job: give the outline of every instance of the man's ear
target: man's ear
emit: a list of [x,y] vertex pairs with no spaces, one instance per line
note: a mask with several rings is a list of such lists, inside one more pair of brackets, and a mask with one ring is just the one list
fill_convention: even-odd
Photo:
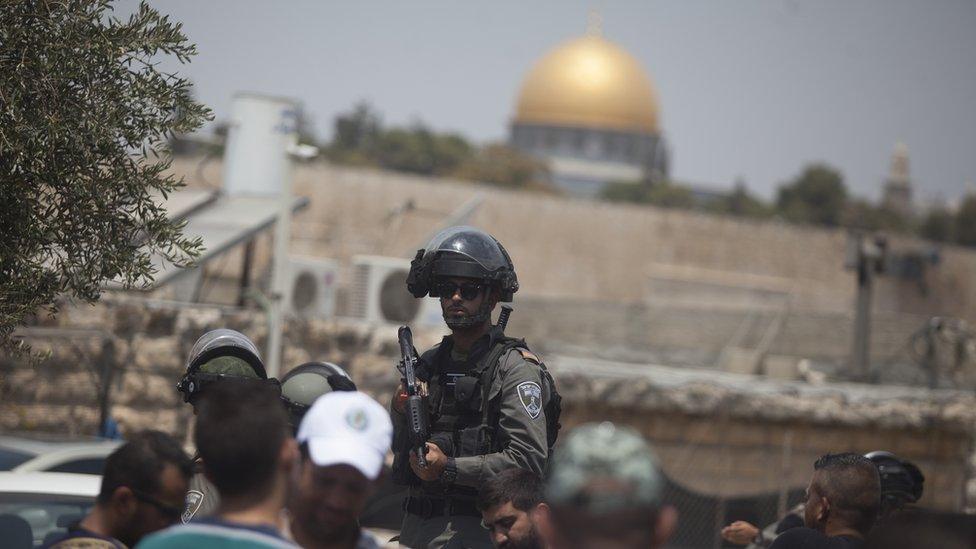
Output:
[[665,506],[658,511],[657,522],[654,529],[654,547],[663,547],[671,537],[676,529],[678,518],[677,510],[671,506]]
[[135,513],[138,501],[131,489],[126,486],[120,486],[115,489],[110,498],[109,505],[116,514],[122,517],[132,517]]
[[552,524],[551,509],[546,503],[541,503],[532,509],[529,517],[542,539],[549,544],[554,544],[555,534]]
[[198,458],[198,469],[203,475],[205,479],[212,484],[213,482],[212,476],[206,462],[203,458]]
[[550,508],[547,503],[541,502],[529,510],[528,513],[530,520],[537,524],[541,521],[549,521]]
[[279,453],[279,465],[287,471],[290,471],[298,467],[300,460],[300,451],[296,440],[290,436],[285,439]]
[[378,490],[380,486],[384,485],[387,481],[391,473],[389,468],[384,464],[379,473],[376,479],[370,481],[372,491]]
[[831,505],[829,500],[825,496],[820,496],[819,501],[820,505],[817,514],[817,521],[821,523],[825,523],[829,517],[831,510]]

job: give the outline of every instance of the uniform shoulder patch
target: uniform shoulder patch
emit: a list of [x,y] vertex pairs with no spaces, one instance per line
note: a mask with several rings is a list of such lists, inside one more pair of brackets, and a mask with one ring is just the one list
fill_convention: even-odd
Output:
[[186,495],[185,500],[185,507],[180,520],[185,524],[189,522],[200,508],[204,498],[203,492],[196,490],[189,490]]
[[540,358],[535,354],[528,350],[523,348],[517,348],[522,357],[526,360],[534,363],[538,365],[542,362]]
[[528,415],[533,419],[538,418],[542,410],[542,391],[540,385],[531,381],[521,382],[517,387],[517,390],[520,401]]

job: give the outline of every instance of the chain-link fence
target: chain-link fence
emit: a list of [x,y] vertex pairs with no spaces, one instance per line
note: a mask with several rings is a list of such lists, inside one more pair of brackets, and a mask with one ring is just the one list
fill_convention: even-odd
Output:
[[798,488],[788,489],[780,493],[767,493],[745,497],[726,497],[703,494],[687,489],[669,478],[664,494],[664,501],[676,508],[679,517],[677,529],[669,542],[668,547],[693,549],[701,549],[738,546],[723,541],[720,532],[723,527],[737,520],[743,520],[762,528],[779,520],[791,508],[804,500],[804,489]]
[[[803,500],[805,485],[812,471],[813,455],[795,436],[791,428],[775,435],[771,429],[757,435],[756,426],[746,423],[686,419],[677,436],[666,430],[647,432],[666,479],[662,501],[678,511],[678,525],[668,547],[705,549],[729,546],[721,537],[721,529],[735,521],[746,521],[762,529],[783,517],[792,508]],[[675,417],[671,422],[681,422]]]

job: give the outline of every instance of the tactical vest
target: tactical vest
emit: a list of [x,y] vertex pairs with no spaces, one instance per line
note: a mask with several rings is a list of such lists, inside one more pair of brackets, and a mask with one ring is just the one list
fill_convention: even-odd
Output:
[[[501,394],[491,398],[490,391],[503,357],[513,349],[520,349],[532,356],[524,340],[501,336],[496,338],[489,350],[485,353],[461,375],[451,378],[442,368],[450,359],[450,349],[442,344],[430,349],[421,356],[420,363],[428,378],[428,403],[431,426],[431,441],[439,446],[448,456],[459,457],[483,455],[501,451],[497,429],[499,421]],[[547,423],[547,444],[551,454],[560,426],[561,398],[556,389],[555,384],[544,364],[538,360],[541,371],[542,382],[548,390],[549,398],[543,409]],[[451,493],[476,492],[465,488],[454,487]],[[419,480],[410,472],[413,481],[407,484],[419,484]],[[435,486],[425,486],[426,491],[437,491]],[[403,475],[394,470],[394,475],[404,480]]]

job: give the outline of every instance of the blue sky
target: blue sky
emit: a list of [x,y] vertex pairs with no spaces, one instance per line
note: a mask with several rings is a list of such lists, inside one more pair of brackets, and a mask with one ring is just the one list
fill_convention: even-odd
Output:
[[[839,168],[856,194],[876,199],[895,144],[903,140],[909,147],[917,197],[955,199],[976,179],[976,0],[826,0],[813,2],[764,0],[592,2],[562,1],[509,2],[365,2],[185,0],[155,0],[150,4],[184,24],[185,31],[201,54],[181,71],[194,80],[199,98],[214,109],[218,118],[226,118],[235,91],[253,91],[297,97],[314,119],[320,138],[330,138],[332,118],[363,98],[371,102],[391,125],[421,120],[436,128],[457,131],[477,141],[504,140],[521,80],[536,60],[560,43],[583,34],[590,9],[602,12],[604,37],[627,49],[647,69],[660,94],[663,128],[672,148],[672,175],[677,179],[726,188],[739,177],[764,197],[810,162],[822,160]],[[118,3],[119,14],[131,10],[137,3],[127,0]]]

